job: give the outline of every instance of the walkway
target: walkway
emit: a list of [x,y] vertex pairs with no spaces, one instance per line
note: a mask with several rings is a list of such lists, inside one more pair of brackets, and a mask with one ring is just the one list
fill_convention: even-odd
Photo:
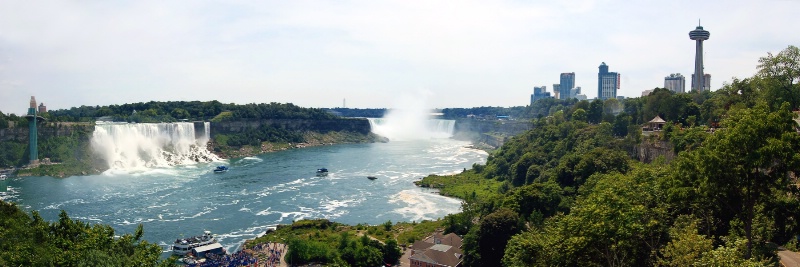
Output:
[[797,253],[786,249],[782,247],[778,247],[778,255],[780,259],[781,264],[785,267],[800,267],[800,254]]

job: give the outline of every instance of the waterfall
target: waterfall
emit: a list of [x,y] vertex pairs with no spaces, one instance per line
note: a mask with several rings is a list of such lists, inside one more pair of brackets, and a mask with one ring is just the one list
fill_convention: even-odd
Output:
[[390,118],[368,118],[373,133],[386,137],[390,140],[397,141],[418,140],[425,139],[448,138],[452,137],[454,132],[455,120],[431,119],[414,119]]
[[428,121],[436,126],[433,128],[435,132],[446,134],[448,138],[453,136],[455,127],[455,120],[434,119],[432,119]]
[[196,136],[194,124],[190,122],[170,123],[119,123],[97,122],[91,143],[93,150],[105,160],[111,169],[134,169],[171,166],[185,164],[192,164],[198,162],[210,162],[220,159],[205,148],[210,137],[209,122],[204,123],[204,135]]

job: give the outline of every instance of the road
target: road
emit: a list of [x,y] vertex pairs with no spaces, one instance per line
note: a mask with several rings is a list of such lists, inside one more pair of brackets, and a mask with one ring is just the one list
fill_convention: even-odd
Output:
[[800,267],[800,255],[796,252],[790,251],[780,247],[778,250],[778,255],[780,259],[781,264],[785,267]]

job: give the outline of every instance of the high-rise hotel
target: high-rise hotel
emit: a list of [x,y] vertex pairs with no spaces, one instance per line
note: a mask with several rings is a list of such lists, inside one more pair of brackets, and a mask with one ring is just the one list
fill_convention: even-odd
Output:
[[598,99],[607,100],[605,99],[617,98],[617,91],[620,87],[620,74],[615,72],[608,72],[608,66],[603,62],[599,67],[598,80]]
[[559,93],[559,99],[565,100],[575,96],[572,95],[572,89],[575,88],[575,75],[574,71],[569,73],[560,73],[560,83],[558,87]]
[[685,77],[679,73],[674,73],[664,78],[664,88],[668,89],[675,93],[685,93]]

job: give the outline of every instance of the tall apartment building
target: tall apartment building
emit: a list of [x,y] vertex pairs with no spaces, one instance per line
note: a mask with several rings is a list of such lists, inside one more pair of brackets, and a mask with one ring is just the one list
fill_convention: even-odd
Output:
[[561,73],[560,75],[559,98],[560,99],[564,100],[570,98],[572,89],[575,87],[575,75],[574,71],[569,73]]
[[664,78],[664,88],[668,89],[676,93],[685,93],[685,77],[679,73],[674,73]]
[[598,99],[607,100],[605,99],[617,98],[617,91],[620,87],[620,74],[613,72],[608,72],[608,67],[603,61],[599,67],[598,80]]

